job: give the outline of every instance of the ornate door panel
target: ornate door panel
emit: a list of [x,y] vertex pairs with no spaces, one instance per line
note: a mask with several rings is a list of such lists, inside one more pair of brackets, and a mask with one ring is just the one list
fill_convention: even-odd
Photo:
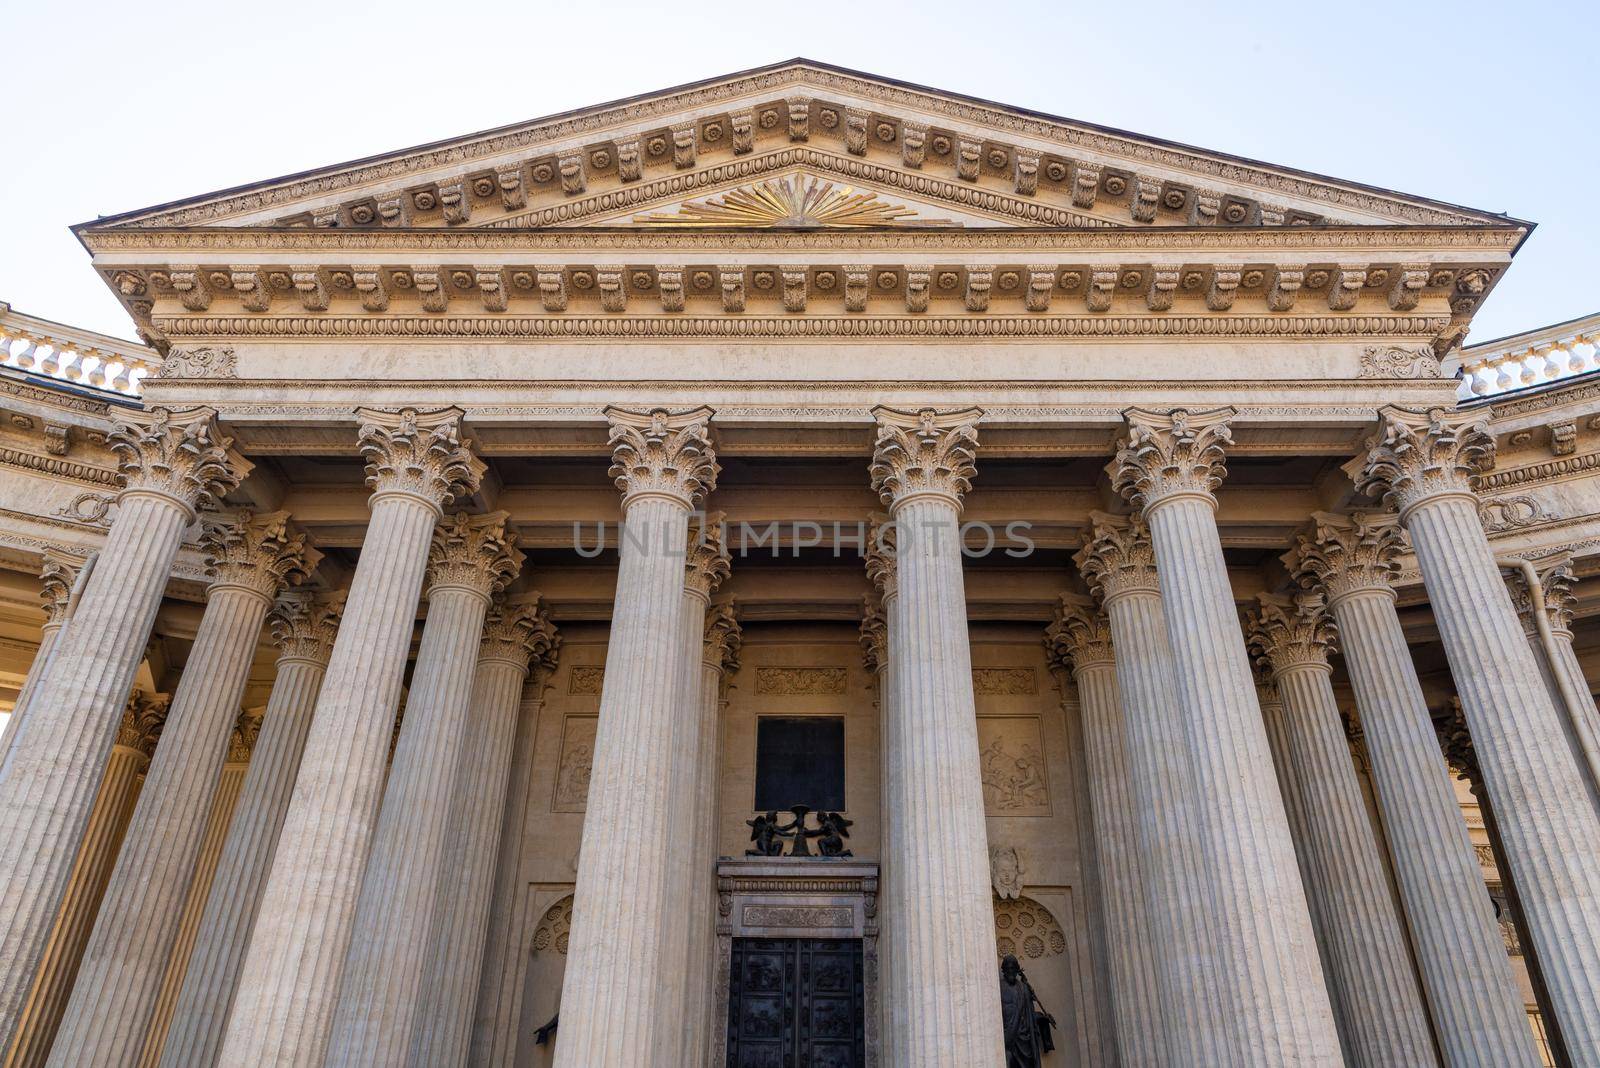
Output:
[[732,945],[726,1063],[732,1068],[860,1068],[863,1064],[864,1006],[862,968],[862,945],[859,939],[787,939],[737,938]]

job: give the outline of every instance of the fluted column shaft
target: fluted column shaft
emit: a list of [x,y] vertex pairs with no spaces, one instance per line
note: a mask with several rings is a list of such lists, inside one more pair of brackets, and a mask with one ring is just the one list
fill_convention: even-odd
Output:
[[87,832],[33,989],[29,993],[23,1024],[4,1060],[5,1068],[37,1068],[45,1064],[65,1009],[94,920],[135,804],[149,758],[150,732],[141,730],[131,705],[111,752],[105,777],[95,799]]
[[307,640],[309,648],[287,651],[277,660],[277,671],[260,730],[196,936],[194,950],[185,973],[161,1061],[165,1068],[207,1068],[216,1062],[251,931],[287,811],[331,645],[331,630],[319,640]]
[[140,1068],[153,1068],[160,1063],[179,995],[189,968],[203,916],[247,771],[248,753],[232,754],[221,770],[189,888],[180,917],[173,948],[164,973],[139,1061]]
[[[1570,625],[1575,579],[1569,554],[1562,553],[1530,565],[1511,567],[1503,563],[1507,587],[1558,717],[1564,725],[1578,767],[1596,808],[1600,812],[1600,715],[1573,647]],[[1528,571],[1531,567],[1534,583],[1530,586]]]
[[1350,754],[1325,660],[1284,663],[1280,644],[1280,664],[1273,673],[1282,699],[1282,739],[1288,746],[1282,763],[1293,770],[1285,789],[1298,795],[1289,805],[1299,810],[1303,824],[1298,845],[1347,1063],[1356,1068],[1430,1064],[1436,1059],[1427,1017],[1407,949],[1405,931],[1396,912]]
[[48,623],[41,628],[39,645],[7,722],[4,737],[0,741],[0,763],[8,755],[18,735],[33,695],[49,668],[51,656],[65,621]]
[[46,622],[41,628],[39,645],[6,725],[4,737],[0,739],[0,777],[4,777],[4,766],[23,725],[34,695],[51,668],[51,659],[60,635],[72,612],[75,592],[85,584],[93,569],[94,554],[82,561],[48,549],[43,555],[44,561],[41,571],[41,597],[46,615]]
[[1492,801],[1535,946],[1569,1050],[1578,1063],[1600,1063],[1600,824],[1570,751],[1564,731],[1515,616],[1473,503],[1463,496],[1443,496],[1419,503],[1405,517]]
[[[1555,629],[1552,635],[1553,655],[1548,666],[1552,676],[1549,691],[1559,713],[1567,713],[1566,704],[1561,695],[1564,688],[1578,697],[1578,706],[1569,717],[1578,758],[1592,797],[1600,796],[1600,711],[1596,707],[1589,685],[1574,649],[1572,632],[1565,629]],[[1535,646],[1535,654],[1543,661],[1543,642]],[[1530,645],[1538,641],[1537,636],[1530,636]]]

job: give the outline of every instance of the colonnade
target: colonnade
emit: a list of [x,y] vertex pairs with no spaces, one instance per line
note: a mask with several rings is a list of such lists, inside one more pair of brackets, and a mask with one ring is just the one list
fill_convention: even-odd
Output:
[[[217,513],[216,502],[250,472],[206,410],[127,412],[114,435],[127,487],[93,572],[48,632],[0,773],[0,1041],[58,1066],[508,1064],[522,998],[516,938],[518,770],[530,693],[554,666],[560,639],[533,597],[506,593],[524,564],[506,513],[446,512],[474,492],[485,469],[462,438],[460,410],[359,412],[372,518],[346,594],[307,592],[319,556],[285,514]],[[1109,476],[1130,514],[1092,513],[1076,563],[1091,595],[1065,597],[1046,640],[1080,695],[1118,1057],[1131,1066],[1413,1065],[1504,1066],[1539,1063],[1395,609],[1394,568],[1408,545],[1420,564],[1561,1036],[1576,1064],[1600,1064],[1600,820],[1594,803],[1599,732],[1561,610],[1571,574],[1516,570],[1509,590],[1478,519],[1471,483],[1491,444],[1471,417],[1388,408],[1353,477],[1386,512],[1314,515],[1285,558],[1295,586],[1238,618],[1215,516],[1234,412],[1131,409]],[[740,641],[734,606],[713,596],[731,566],[715,514],[692,520],[718,482],[709,411],[606,410],[625,521],[562,995],[555,1063],[564,1067],[704,1064],[718,1029],[705,1001],[712,976],[718,708]],[[888,513],[872,537],[865,645],[879,681],[883,721],[883,1047],[888,1065],[1004,1064],[984,813],[959,532],[962,501],[978,468],[980,411],[878,410],[870,480]],[[204,513],[211,584],[198,635],[137,798],[130,811],[127,698],[186,527]],[[266,624],[280,647],[276,678],[225,835],[209,828],[251,659]],[[1399,900],[1351,765],[1329,675],[1336,648],[1353,686]],[[60,934],[92,867],[106,889],[91,931]],[[389,751],[418,609],[428,608],[391,768]],[[685,843],[671,816],[686,797],[704,826]],[[197,867],[214,867],[206,894],[186,893]],[[49,603],[68,604],[69,577],[53,575]],[[104,845],[117,820],[129,825],[121,851]]]

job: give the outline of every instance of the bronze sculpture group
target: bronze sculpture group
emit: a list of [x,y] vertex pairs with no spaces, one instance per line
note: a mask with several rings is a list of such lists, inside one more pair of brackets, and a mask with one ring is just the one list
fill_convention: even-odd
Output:
[[745,852],[747,856],[772,857],[784,856],[785,843],[789,843],[788,857],[813,857],[808,841],[816,839],[817,857],[836,858],[853,856],[845,842],[853,822],[838,812],[824,811],[815,813],[818,825],[814,828],[806,825],[811,811],[807,806],[794,806],[791,810],[794,819],[785,824],[780,824],[778,811],[773,810],[745,822],[751,829],[750,840],[756,845]]

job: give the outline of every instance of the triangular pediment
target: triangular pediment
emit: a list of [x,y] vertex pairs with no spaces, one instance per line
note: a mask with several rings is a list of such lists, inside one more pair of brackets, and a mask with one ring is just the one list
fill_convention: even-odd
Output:
[[1506,225],[1504,217],[1188,147],[801,60],[793,61],[494,130],[102,219],[79,230],[212,226],[371,229],[534,228],[639,225],[642,218],[705,211],[712,201],[766,196],[769,182],[803,175],[910,211],[901,220],[948,220],[944,225],[1058,227],[1377,225]]

